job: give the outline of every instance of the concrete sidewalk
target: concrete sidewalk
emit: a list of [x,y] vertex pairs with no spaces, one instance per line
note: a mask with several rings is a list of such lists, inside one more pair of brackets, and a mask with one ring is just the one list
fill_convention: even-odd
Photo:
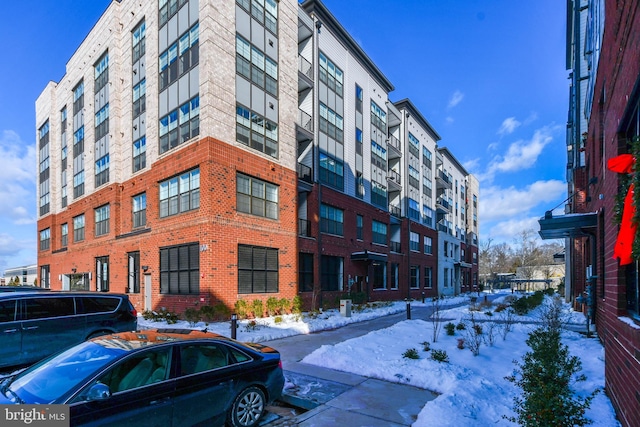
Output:
[[[415,422],[419,413],[427,402],[438,396],[433,392],[407,385],[388,382],[308,364],[300,362],[304,357],[324,345],[331,345],[364,335],[372,331],[386,328],[407,318],[406,312],[400,313],[349,325],[333,330],[304,335],[299,335],[270,341],[266,344],[280,351],[288,387],[282,400],[294,406],[309,410],[293,418],[275,420],[265,425],[270,427],[301,426],[311,427],[360,426],[383,427],[408,426]],[[431,314],[431,308],[423,307],[412,307],[412,319],[427,319]]]

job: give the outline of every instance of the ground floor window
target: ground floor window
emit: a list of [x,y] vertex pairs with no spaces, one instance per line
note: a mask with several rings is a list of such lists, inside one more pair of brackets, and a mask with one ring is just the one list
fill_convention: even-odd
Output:
[[308,292],[313,291],[313,281],[314,271],[313,273],[314,256],[313,254],[305,253],[299,253],[299,292]]
[[279,289],[278,287],[279,273],[278,249],[274,248],[262,247],[246,245],[238,245],[238,293],[242,294],[259,293],[277,293]]
[[63,290],[80,291],[90,291],[90,285],[89,274],[85,273],[74,274],[67,275],[68,279],[68,287],[63,285]]
[[424,270],[424,287],[429,289],[432,288],[432,267],[425,267]]
[[343,257],[327,256],[321,256],[321,289],[324,291],[337,291],[342,290],[343,286],[344,268]]
[[399,264],[395,263],[392,263],[390,267],[391,279],[391,289],[398,289],[399,281]]
[[140,252],[132,252],[128,254],[128,282],[127,293],[140,293]]
[[410,271],[410,288],[415,289],[419,288],[419,266],[411,266]]
[[109,292],[109,256],[104,256],[102,257],[96,257],[96,290],[100,292]]
[[626,283],[626,306],[627,310],[636,316],[640,316],[640,304],[639,299],[640,292],[638,279],[639,275],[638,273],[640,266],[638,261],[635,262],[627,266],[625,275]]
[[199,243],[189,243],[189,244],[160,248],[160,290],[161,294],[195,294],[199,293],[199,279],[200,275],[199,266]]
[[50,266],[48,265],[44,265],[40,267],[40,281],[39,285],[43,288],[50,288]]

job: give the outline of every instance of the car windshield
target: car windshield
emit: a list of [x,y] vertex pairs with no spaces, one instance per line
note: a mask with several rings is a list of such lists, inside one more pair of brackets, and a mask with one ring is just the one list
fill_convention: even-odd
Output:
[[31,404],[62,403],[56,401],[78,385],[122,354],[123,350],[115,348],[108,348],[90,341],[78,345],[40,362],[21,373],[10,383],[3,385],[3,391],[9,391],[10,399]]

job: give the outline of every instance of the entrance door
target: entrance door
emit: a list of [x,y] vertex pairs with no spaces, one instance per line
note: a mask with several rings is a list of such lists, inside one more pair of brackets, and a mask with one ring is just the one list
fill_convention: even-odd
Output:
[[152,286],[151,275],[149,274],[145,274],[144,277],[144,307],[145,311],[151,311],[152,309]]

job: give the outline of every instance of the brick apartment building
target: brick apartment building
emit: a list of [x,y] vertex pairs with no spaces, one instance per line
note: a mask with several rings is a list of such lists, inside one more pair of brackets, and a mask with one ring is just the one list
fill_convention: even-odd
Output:
[[[632,167],[640,153],[640,14],[640,5],[637,1],[623,2],[612,0],[569,0],[567,4],[568,21],[567,68],[571,70],[570,106],[567,139],[568,158],[567,177],[569,195],[564,215],[554,216],[549,212],[540,220],[541,234],[544,238],[566,237],[567,298],[591,317],[605,350],[605,389],[615,408],[619,419],[624,426],[640,426],[640,337],[639,268],[638,253],[631,248],[638,245],[638,235],[629,225],[636,219],[625,220],[624,211],[632,216],[638,204],[638,197],[624,201],[630,184],[638,185],[640,173]],[[622,244],[617,244],[620,235]]]
[[166,308],[180,312],[193,305],[223,303],[230,307],[239,299],[291,298],[300,294],[308,305],[332,304],[348,290],[373,301],[458,293],[474,289],[477,279],[477,217],[479,185],[446,148],[436,145],[441,138],[410,101],[389,102],[393,86],[320,1],[162,0],[144,3],[114,0],[70,59],[61,80],[46,87],[36,102],[39,175],[39,283],[46,287],[129,293],[138,310]]

